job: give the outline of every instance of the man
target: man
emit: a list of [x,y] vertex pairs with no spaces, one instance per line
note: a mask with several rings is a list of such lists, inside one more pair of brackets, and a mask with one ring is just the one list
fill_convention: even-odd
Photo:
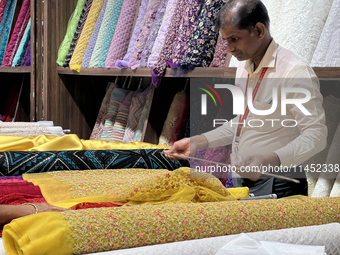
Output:
[[[291,52],[277,44],[270,34],[269,29],[269,16],[266,8],[260,0],[230,0],[222,9],[217,20],[216,29],[219,29],[223,39],[228,41],[227,51],[241,61],[236,72],[236,86],[241,87],[246,99],[247,89],[252,90],[254,108],[258,110],[269,110],[277,102],[277,109],[268,115],[256,115],[251,112],[245,112],[242,116],[238,116],[228,123],[212,131],[196,136],[178,141],[165,153],[176,154],[193,155],[196,150],[207,147],[211,148],[232,144],[233,152],[231,156],[232,164],[239,167],[244,166],[268,166],[275,167],[281,166],[290,171],[277,173],[290,177],[300,177],[300,185],[278,179],[260,177],[261,174],[238,173],[244,178],[233,178],[234,186],[248,186],[254,195],[261,195],[276,193],[278,197],[282,197],[300,194],[307,195],[307,183],[304,171],[301,167],[294,168],[325,148],[326,144],[327,130],[319,83],[314,71],[301,59]],[[306,115],[297,104],[287,104],[285,109],[281,109],[281,88],[286,88],[292,91],[297,88],[307,89],[311,94],[311,99],[302,106],[312,115]],[[287,93],[287,99],[303,100],[306,96],[303,92]],[[274,99],[273,88],[277,89],[277,98]],[[286,115],[282,114],[281,110],[286,110]],[[248,105],[245,101],[245,110]],[[248,121],[252,120],[252,126]]]

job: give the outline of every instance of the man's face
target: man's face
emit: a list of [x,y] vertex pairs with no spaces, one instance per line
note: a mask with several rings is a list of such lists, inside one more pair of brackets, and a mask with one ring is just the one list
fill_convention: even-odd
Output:
[[248,30],[244,29],[241,30],[236,27],[224,26],[220,31],[223,39],[228,41],[227,52],[233,55],[240,61],[252,59],[260,48],[261,41],[256,35],[254,30],[251,34]]

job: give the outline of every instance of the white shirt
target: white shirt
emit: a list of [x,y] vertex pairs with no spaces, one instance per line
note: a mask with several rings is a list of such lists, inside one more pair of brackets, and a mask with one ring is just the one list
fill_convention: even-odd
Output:
[[[255,115],[250,112],[246,120],[246,126],[243,127],[240,135],[238,149],[243,158],[257,154],[265,154],[275,152],[281,161],[281,165],[291,167],[299,165],[326,147],[327,129],[325,125],[325,113],[322,106],[323,98],[320,92],[320,84],[312,68],[307,65],[303,60],[288,50],[280,46],[273,40],[267,50],[257,69],[254,71],[254,63],[250,60],[240,62],[236,74],[236,86],[240,87],[244,95],[246,86],[248,74],[249,74],[249,87],[255,88],[264,67],[269,67],[260,86],[254,102],[255,109],[260,110],[266,110],[272,108],[273,96],[272,88],[277,86],[278,92],[278,105],[275,112],[267,116]],[[282,87],[287,88],[304,88],[311,92],[311,100],[302,105],[311,113],[311,116],[305,115],[295,104],[287,104],[286,111],[286,116],[281,116],[281,94],[280,92]],[[202,134],[207,138],[210,148],[232,144],[234,138],[237,125],[233,124],[231,127],[230,122],[218,128],[209,132]],[[288,93],[286,98],[305,98],[305,94],[299,93]],[[234,124],[239,122],[239,115],[232,120]],[[282,123],[286,126],[292,126],[296,125],[296,127],[283,127],[280,122],[291,119]],[[249,119],[252,126],[260,126],[262,127],[249,127]],[[267,121],[271,119],[276,119],[280,121]],[[261,119],[265,125],[262,125]]]

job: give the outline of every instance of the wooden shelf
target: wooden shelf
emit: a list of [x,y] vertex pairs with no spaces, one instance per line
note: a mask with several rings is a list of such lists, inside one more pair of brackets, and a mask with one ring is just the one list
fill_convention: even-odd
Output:
[[[121,69],[95,68],[82,68],[80,73],[77,72],[68,68],[58,67],[58,74],[75,75],[103,76],[128,76],[151,77],[150,68],[139,68],[135,70],[129,69]],[[236,68],[205,68],[199,67],[192,71],[185,72],[181,74],[177,71],[173,71],[169,68],[167,68],[164,77],[185,77],[189,78],[202,77],[209,77],[230,78],[234,78],[236,73]],[[319,79],[340,79],[340,67],[315,67],[314,70]]]
[[0,67],[0,73],[30,73],[31,71],[31,66],[26,66],[28,67],[24,66],[26,67]]

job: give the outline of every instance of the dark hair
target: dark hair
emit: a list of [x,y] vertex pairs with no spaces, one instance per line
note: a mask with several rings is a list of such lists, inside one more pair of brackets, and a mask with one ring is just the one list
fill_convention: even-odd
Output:
[[227,25],[232,26],[236,26],[240,29],[246,29],[250,31],[254,28],[257,23],[259,22],[263,23],[265,27],[269,30],[270,22],[268,12],[264,4],[259,0],[229,0],[222,8],[218,15],[217,21],[215,27],[215,32]]

